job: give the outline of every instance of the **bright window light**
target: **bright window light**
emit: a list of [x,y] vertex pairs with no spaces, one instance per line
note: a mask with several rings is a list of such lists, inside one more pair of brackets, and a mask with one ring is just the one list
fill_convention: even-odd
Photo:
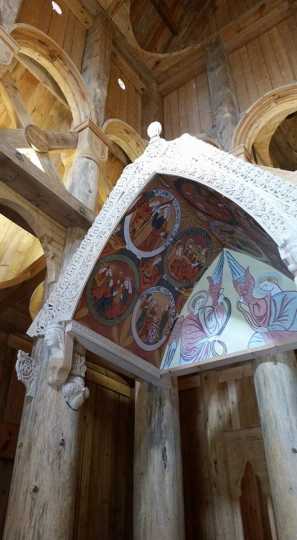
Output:
[[118,78],[117,81],[120,88],[124,91],[126,90],[126,85],[124,81],[122,80],[124,79]]
[[58,15],[62,15],[63,11],[61,7],[58,3],[53,0],[52,1],[52,7],[53,11],[57,13]]

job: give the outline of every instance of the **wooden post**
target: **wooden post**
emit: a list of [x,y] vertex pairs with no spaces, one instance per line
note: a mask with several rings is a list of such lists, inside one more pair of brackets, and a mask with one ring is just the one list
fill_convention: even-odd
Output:
[[32,399],[26,396],[16,454],[4,535],[3,540],[36,540],[41,537],[50,540],[62,540],[71,539],[72,535],[79,450],[79,425],[80,415],[66,404],[62,392],[51,387],[47,381],[48,357],[44,341],[40,339],[35,345],[34,355],[38,363],[39,369],[36,396]]
[[207,70],[213,120],[218,142],[224,150],[230,150],[234,131],[239,119],[238,110],[230,69],[221,38],[218,38],[209,44],[207,51]]
[[279,540],[292,540],[296,539],[297,523],[297,398],[297,374],[295,354],[293,352],[272,354],[257,361],[254,376],[266,456],[267,466],[270,482],[273,505],[275,513]]
[[234,515],[233,503],[229,486],[227,459],[223,434],[228,428],[228,411],[227,407],[222,407],[221,391],[218,372],[207,372],[201,375],[201,389],[203,397],[204,411],[206,421],[205,425],[208,451],[208,462],[210,485],[213,498],[214,514],[216,537],[219,540],[237,539],[238,527],[236,528],[236,518]]
[[9,29],[16,21],[21,5],[23,0],[0,0],[0,24],[6,28]]
[[184,540],[184,530],[183,487],[180,439],[179,412],[178,391],[174,380],[172,386],[168,388],[160,388],[144,383],[137,383],[135,398],[135,437],[134,460],[134,540]]
[[[111,23],[103,11],[100,11],[88,33],[83,61],[82,74],[90,95],[92,106],[92,118],[100,128],[105,119],[105,112],[110,74],[112,43],[112,34]],[[79,132],[79,137],[76,157],[66,180],[65,184],[69,191],[74,195],[85,205],[95,212],[98,202],[98,184],[100,181],[100,158],[104,157],[105,146],[96,134],[96,130],[92,129],[92,122]]]
[[85,50],[83,59],[82,74],[90,95],[94,113],[94,118],[100,127],[105,119],[105,113],[111,65],[112,39],[112,30],[110,21],[102,9],[96,18],[92,27],[88,32]]
[[[25,398],[16,454],[4,535],[2,540],[36,540],[41,537],[50,540],[72,540],[79,451],[80,412],[71,409],[67,403],[73,403],[73,396],[69,394],[69,383],[73,382],[74,373],[70,371],[70,377],[62,387],[57,389],[48,384],[49,367],[52,360],[44,339],[39,338],[34,346],[32,356],[36,370],[34,379],[35,396]],[[78,228],[68,228],[62,272],[67,264],[83,235],[83,231]],[[82,355],[81,348],[74,347],[73,360],[78,353]],[[47,289],[48,296],[53,283]]]

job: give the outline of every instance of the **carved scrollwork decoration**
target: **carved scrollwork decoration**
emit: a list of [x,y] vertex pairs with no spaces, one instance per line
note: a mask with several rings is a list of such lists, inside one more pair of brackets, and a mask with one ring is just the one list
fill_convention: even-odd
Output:
[[19,350],[17,354],[16,368],[17,378],[19,381],[23,383],[26,389],[26,396],[34,399],[36,392],[36,386],[37,368],[35,360],[31,357],[29,353]]

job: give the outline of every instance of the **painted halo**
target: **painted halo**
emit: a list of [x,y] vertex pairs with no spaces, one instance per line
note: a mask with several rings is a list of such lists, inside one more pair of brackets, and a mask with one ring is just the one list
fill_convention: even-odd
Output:
[[139,298],[134,307],[131,324],[132,333],[136,343],[142,350],[151,351],[158,349],[164,344],[170,332],[174,322],[176,314],[176,310],[174,296],[170,290],[161,286],[156,286],[145,291]]
[[141,195],[124,220],[124,235],[127,249],[133,252],[139,258],[153,257],[164,251],[176,235],[180,227],[181,215],[180,205],[174,194],[167,190],[163,189],[154,189]]
[[212,256],[212,241],[210,236],[205,229],[198,228],[190,228],[181,232],[177,237],[175,241],[169,248],[165,256],[164,266],[167,280],[176,288],[183,288],[192,287],[209,263]]
[[209,218],[227,223],[235,223],[234,214],[228,206],[228,201],[225,203],[222,196],[207,188],[196,184],[195,182],[181,178],[176,181],[176,187],[178,191],[182,196],[198,213],[200,218],[209,223]]
[[139,277],[137,269],[134,263],[128,256],[117,254],[101,258],[95,266],[87,287],[87,301],[88,307],[92,315],[97,321],[106,325],[114,325],[120,322],[126,318],[132,310],[135,303],[139,286]]

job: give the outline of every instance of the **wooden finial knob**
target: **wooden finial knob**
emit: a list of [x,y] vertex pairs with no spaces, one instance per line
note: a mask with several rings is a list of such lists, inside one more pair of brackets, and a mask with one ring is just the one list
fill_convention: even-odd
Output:
[[147,132],[149,138],[152,139],[153,139],[160,136],[162,132],[162,126],[159,121],[154,121],[156,122],[152,122],[148,127]]

